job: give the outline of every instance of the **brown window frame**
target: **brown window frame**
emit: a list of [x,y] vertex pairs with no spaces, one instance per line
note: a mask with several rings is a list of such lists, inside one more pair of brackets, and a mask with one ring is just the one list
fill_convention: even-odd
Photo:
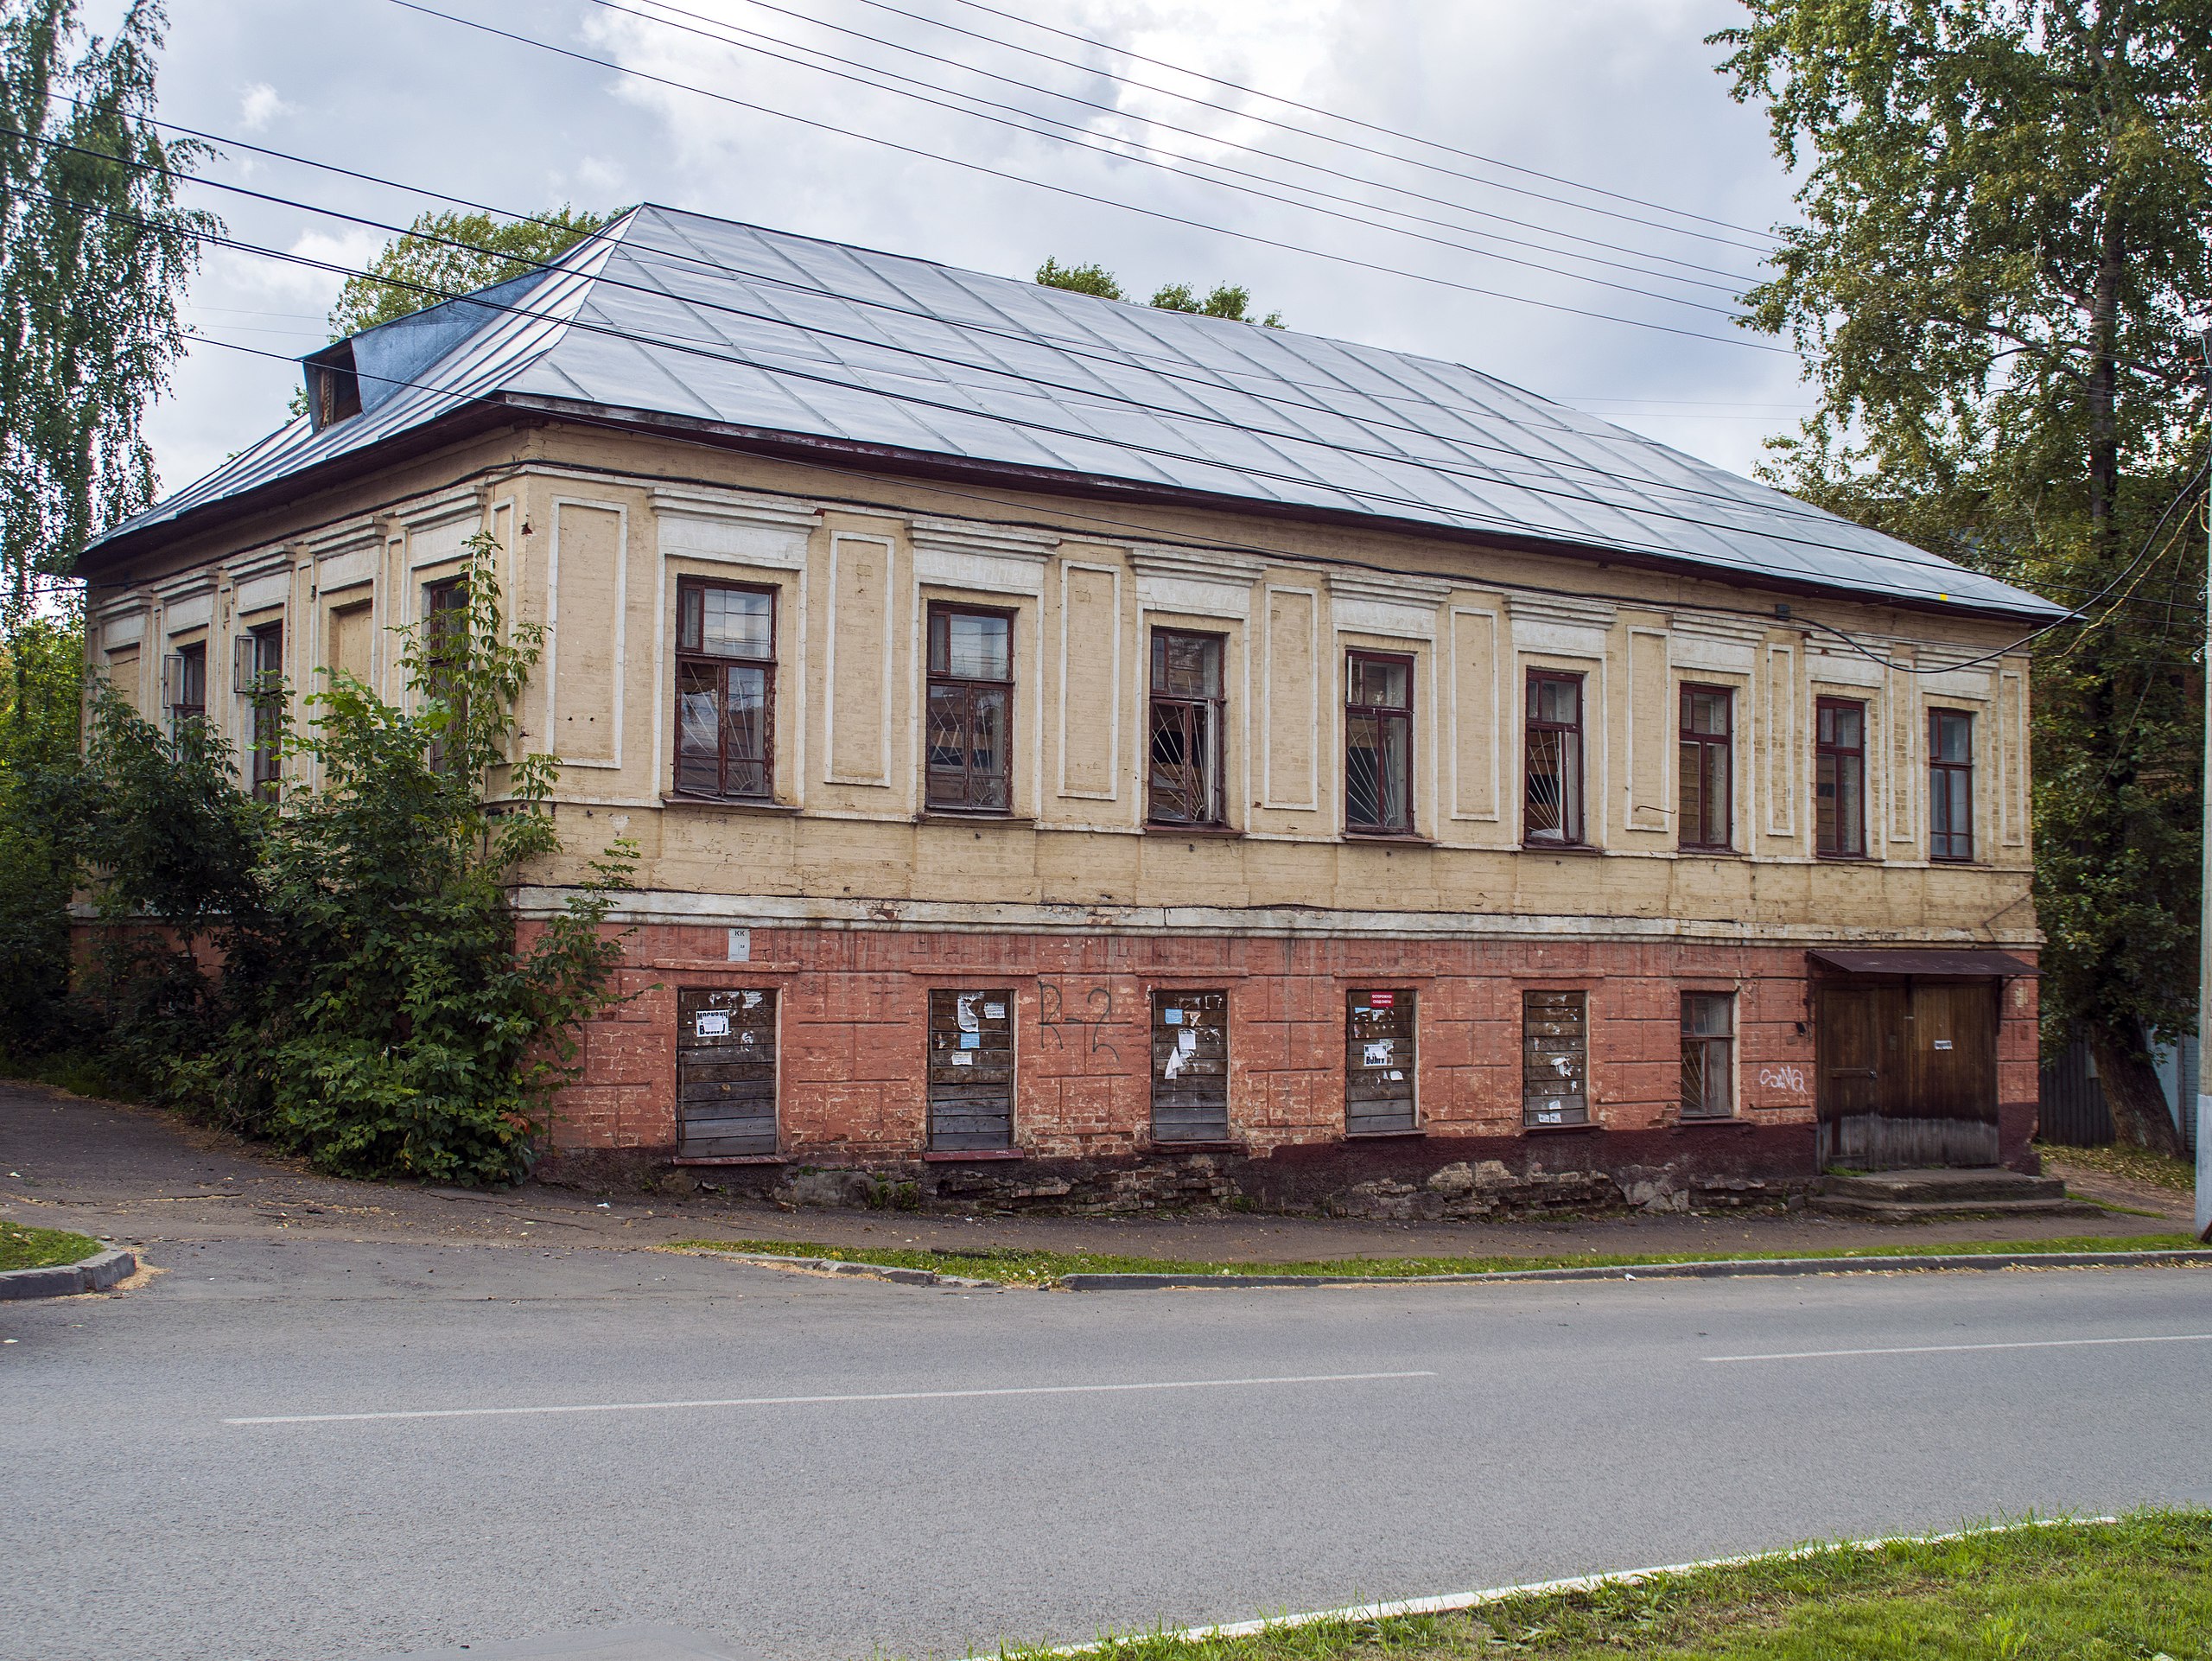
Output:
[[204,722],[207,715],[207,642],[203,640],[179,647],[170,655],[176,664],[173,686],[168,689],[168,713],[172,735],[181,731],[188,722]]
[[[1581,672],[1530,668],[1527,672],[1524,691],[1524,755],[1522,800],[1522,845],[1531,847],[1586,847],[1586,675]],[[1530,784],[1536,776],[1535,767],[1539,735],[1555,733],[1572,734],[1573,740],[1572,791],[1560,787],[1560,824],[1557,834],[1539,831],[1529,824]],[[1563,684],[1574,688],[1576,718],[1570,723],[1540,718],[1538,689],[1544,684]],[[1567,809],[1571,804],[1573,822],[1569,825]],[[1559,777],[1567,777],[1563,767]]]
[[[926,811],[1007,818],[1014,812],[1017,658],[1017,613],[1012,609],[954,602],[932,601],[928,608],[925,634],[925,707],[922,766],[924,805]],[[953,674],[950,668],[950,620],[958,615],[1003,620],[1007,634],[1007,673],[1003,679]],[[931,727],[939,690],[958,690],[966,712],[963,730],[969,740],[962,745],[961,787],[957,799],[939,797],[937,780],[951,773],[936,765]],[[1001,694],[1002,732],[999,772],[978,775],[973,766],[975,720],[977,695],[987,692]],[[977,777],[997,780],[1005,799],[1001,802],[977,801]]]
[[[772,801],[774,798],[776,739],[775,724],[778,657],[780,643],[780,591],[773,585],[684,576],[678,580],[675,660],[676,689],[671,782],[671,793],[700,800]],[[725,679],[716,693],[716,783],[712,792],[684,785],[683,685],[686,670],[724,676],[734,667],[759,671],[762,680],[759,756],[733,756]],[[704,595],[712,591],[764,595],[769,600],[767,652],[764,658],[709,652],[703,649]],[[700,645],[686,646],[690,601],[699,596]],[[758,788],[732,786],[733,772],[740,767],[757,769]]]
[[[423,648],[429,671],[426,681],[433,697],[446,697],[443,665],[446,644],[452,624],[441,620],[459,616],[464,641],[468,626],[469,599],[466,577],[455,576],[423,584]],[[428,763],[434,773],[444,773],[448,769],[448,742],[443,735],[431,741]],[[451,725],[466,726],[468,709],[464,691],[451,698]]]
[[249,629],[245,636],[251,662],[241,665],[248,671],[243,684],[237,689],[249,699],[250,782],[253,794],[264,800],[275,800],[281,786],[283,681],[283,625],[281,620]]
[[[1734,1066],[1737,1024],[1737,997],[1731,992],[1683,991],[1680,998],[1682,1058],[1680,1112],[1684,1119],[1711,1121],[1737,1117]],[[1694,1005],[1719,1004],[1725,1011],[1725,1031],[1716,1033],[1699,1030],[1693,1019]],[[1712,1085],[1717,1078],[1723,1104],[1716,1111],[1707,1104],[1712,1100]],[[1693,1079],[1703,1088],[1693,1102]]]
[[[1224,742],[1224,661],[1227,654],[1226,636],[1185,629],[1156,627],[1152,630],[1147,650],[1149,700],[1147,729],[1147,824],[1179,827],[1218,829],[1226,825]],[[1164,688],[1166,648],[1170,641],[1202,643],[1211,650],[1214,691],[1204,697],[1171,691]],[[1169,735],[1180,755],[1171,755],[1166,764],[1169,772],[1189,770],[1187,760],[1195,749],[1202,751],[1198,778],[1185,788],[1161,791],[1161,740]],[[1173,811],[1175,796],[1203,795],[1200,812],[1185,815]]]
[[[1352,649],[1344,657],[1344,824],[1348,836],[1409,837],[1416,834],[1414,805],[1415,658],[1410,654]],[[1373,797],[1376,805],[1376,823],[1360,824],[1353,822],[1352,743],[1355,720],[1403,727],[1404,774],[1398,783],[1397,822],[1392,823],[1384,816],[1383,780],[1378,759]],[[1402,669],[1406,692],[1403,704],[1390,705],[1354,701],[1355,667],[1367,664]],[[1379,758],[1387,753],[1379,741],[1373,754]]]
[[[1946,863],[1971,863],[1974,859],[1974,715],[1971,711],[1946,708],[1930,708],[1929,713],[1929,859]],[[1961,722],[1965,731],[1966,758],[1962,762],[1942,760],[1941,735],[1946,721]],[[1939,803],[1947,819],[1953,793],[1948,782],[1955,779],[1963,780],[1964,829],[1938,830]]]
[[[1815,853],[1822,858],[1863,859],[1868,857],[1867,797],[1867,766],[1870,704],[1863,700],[1823,697],[1815,700],[1814,834]],[[1855,847],[1821,846],[1820,823],[1820,798],[1822,763],[1833,760],[1839,770],[1833,785],[1840,801],[1841,767],[1846,760],[1855,762],[1857,773]],[[1844,710],[1856,715],[1859,724],[1859,743],[1853,748],[1821,737],[1823,716]],[[1842,823],[1840,813],[1830,817],[1840,830]]]
[[[1687,834],[1688,811],[1678,812],[1678,848],[1690,851],[1728,851],[1733,849],[1733,689],[1708,684],[1683,683],[1678,695],[1678,796],[1686,799],[1694,789],[1697,799],[1700,827],[1708,834],[1694,840]],[[1694,728],[1691,716],[1692,700],[1701,697],[1719,699],[1724,728],[1718,735]],[[1719,805],[1717,814],[1710,799],[1708,761],[1716,751],[1719,756]],[[1710,834],[1717,819],[1719,835]]]

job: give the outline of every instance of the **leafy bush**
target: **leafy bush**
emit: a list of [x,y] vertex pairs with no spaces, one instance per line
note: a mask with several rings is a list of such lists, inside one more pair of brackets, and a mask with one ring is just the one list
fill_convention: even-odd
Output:
[[539,653],[540,631],[502,619],[490,538],[469,544],[465,610],[435,616],[436,633],[404,630],[408,703],[396,707],[342,673],[306,700],[312,719],[283,737],[287,753],[307,762],[279,805],[240,792],[235,759],[218,735],[194,723],[165,737],[111,695],[98,701],[78,806],[103,927],[94,982],[110,1021],[108,1047],[157,1097],[272,1140],[334,1174],[499,1184],[524,1174],[538,1146],[551,1093],[576,1075],[576,1026],[609,1004],[621,945],[603,926],[634,864],[634,850],[620,841],[524,945],[509,894],[525,866],[560,849],[550,799],[556,766],[548,754],[514,755],[513,703]]

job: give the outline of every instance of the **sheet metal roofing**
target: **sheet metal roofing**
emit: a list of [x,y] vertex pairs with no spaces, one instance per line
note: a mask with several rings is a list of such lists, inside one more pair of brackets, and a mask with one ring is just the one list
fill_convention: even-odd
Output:
[[570,251],[550,270],[353,337],[365,409],[317,432],[302,417],[101,539],[144,531],[364,450],[474,402],[519,400],[835,441],[1063,475],[1667,558],[1720,576],[1808,584],[1867,597],[2053,618],[2063,608],[1674,449],[1459,365],[1289,331],[1150,309],[648,205]]

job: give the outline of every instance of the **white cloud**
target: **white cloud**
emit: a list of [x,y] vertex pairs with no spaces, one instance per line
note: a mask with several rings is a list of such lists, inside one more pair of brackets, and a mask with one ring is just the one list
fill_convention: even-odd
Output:
[[263,132],[278,118],[298,113],[298,107],[283,99],[272,86],[265,82],[256,82],[246,88],[240,100],[238,120],[247,132]]

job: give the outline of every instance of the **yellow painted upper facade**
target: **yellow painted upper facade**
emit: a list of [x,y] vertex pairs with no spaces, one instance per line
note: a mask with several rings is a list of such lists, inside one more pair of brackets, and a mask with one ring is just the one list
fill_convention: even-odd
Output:
[[[283,671],[298,697],[337,667],[398,698],[400,641],[480,529],[496,538],[509,615],[543,626],[543,654],[519,710],[527,746],[560,757],[559,814],[575,859],[626,833],[642,849],[638,917],[1072,926],[1084,920],[1208,928],[1301,911],[1311,926],[1758,939],[1883,939],[2031,945],[2027,660],[2016,623],[1758,589],[1636,565],[1376,528],[944,483],[760,457],[658,436],[552,423],[503,432],[183,538],[98,578],[91,597],[90,660],[149,717],[162,714],[165,658],[205,652],[207,716],[245,749],[251,704],[232,672],[238,637],[280,627]],[[770,706],[764,792],[749,800],[707,799],[677,788],[680,600],[692,587],[741,593],[757,638],[746,663]],[[932,608],[1007,620],[1006,811],[950,811],[926,800]],[[1160,632],[1212,639],[1221,825],[1205,830],[1151,824],[1152,654]],[[1578,685],[1582,836],[1574,848],[1530,843],[1531,675]],[[1363,834],[1348,749],[1356,653],[1382,663],[1404,748],[1410,823],[1402,835]],[[1816,845],[1819,710],[1858,709],[1863,739],[1864,856],[1828,856]],[[1684,688],[1720,694],[1726,847],[1682,847]],[[1934,857],[1931,792],[1963,790],[1972,815],[1969,858]],[[1964,784],[1931,770],[1932,712],[1965,716]]]

